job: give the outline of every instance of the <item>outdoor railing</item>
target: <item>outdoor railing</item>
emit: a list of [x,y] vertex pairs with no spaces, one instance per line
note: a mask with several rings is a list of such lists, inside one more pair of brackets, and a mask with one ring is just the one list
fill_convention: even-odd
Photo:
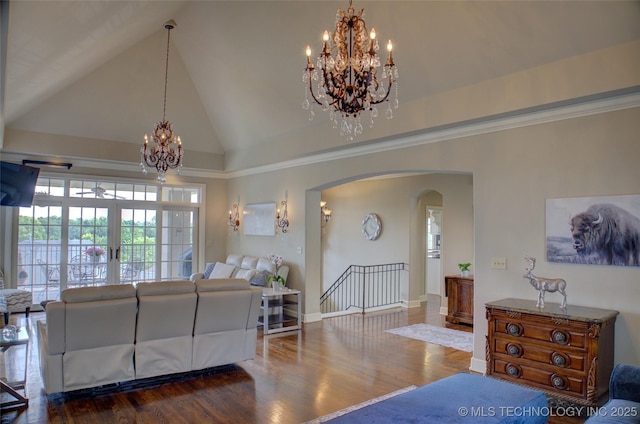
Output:
[[401,303],[401,292],[402,272],[406,270],[406,265],[402,263],[363,266],[359,265],[350,265],[321,297],[320,302],[321,313],[325,314],[346,311],[356,311],[364,313],[368,310]]

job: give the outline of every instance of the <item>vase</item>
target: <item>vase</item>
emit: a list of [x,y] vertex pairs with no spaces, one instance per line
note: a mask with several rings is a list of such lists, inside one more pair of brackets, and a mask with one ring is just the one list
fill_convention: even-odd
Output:
[[468,277],[470,275],[470,271],[466,270],[462,271],[461,272],[462,277]]

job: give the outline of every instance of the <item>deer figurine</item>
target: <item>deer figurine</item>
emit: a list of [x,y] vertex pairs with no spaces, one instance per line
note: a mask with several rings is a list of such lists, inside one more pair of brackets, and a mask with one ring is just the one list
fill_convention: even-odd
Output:
[[566,281],[562,279],[554,279],[534,276],[532,272],[535,267],[536,259],[532,257],[524,257],[530,264],[526,269],[527,273],[522,278],[528,279],[530,283],[538,292],[538,300],[536,306],[540,308],[544,308],[544,298],[545,292],[560,292],[563,296],[563,300],[560,306],[562,309],[566,309]]

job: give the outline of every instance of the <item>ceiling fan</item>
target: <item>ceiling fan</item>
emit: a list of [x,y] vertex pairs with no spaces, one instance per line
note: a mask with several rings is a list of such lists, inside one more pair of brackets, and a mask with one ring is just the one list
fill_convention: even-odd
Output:
[[93,194],[98,198],[107,198],[104,196],[109,196],[113,198],[123,199],[125,198],[121,196],[117,196],[106,192],[106,189],[101,186],[96,186],[98,187],[92,188],[88,191],[81,192],[75,193],[82,196],[89,194]]

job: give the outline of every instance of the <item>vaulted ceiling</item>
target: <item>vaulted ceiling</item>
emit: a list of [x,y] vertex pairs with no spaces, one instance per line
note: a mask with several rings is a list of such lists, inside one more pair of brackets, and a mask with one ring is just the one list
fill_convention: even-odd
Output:
[[[229,158],[277,151],[278,158],[300,157],[349,146],[337,130],[332,129],[326,113],[316,109],[316,119],[310,122],[301,106],[305,94],[301,78],[306,59],[303,48],[309,43],[316,56],[321,46],[321,33],[332,29],[337,8],[348,8],[348,1],[10,1],[6,43],[4,112],[5,136],[10,131],[49,134],[94,142],[98,140],[130,144],[133,163],[143,137],[161,120],[166,39],[165,21],[174,19],[178,26],[172,31],[166,115],[185,144],[185,166],[189,166],[189,156],[225,157],[229,168]],[[367,128],[355,143],[373,143],[400,135],[426,131],[435,126],[455,124],[458,117],[476,119],[483,117],[453,113],[449,119],[428,120],[424,106],[448,93],[607,48],[640,41],[640,1],[365,1],[353,0],[356,10],[364,8],[368,28],[374,27],[381,40],[394,40],[394,58],[400,70],[399,90],[400,106],[392,122],[379,117],[374,128]],[[19,151],[21,146],[5,137],[4,150]]]

